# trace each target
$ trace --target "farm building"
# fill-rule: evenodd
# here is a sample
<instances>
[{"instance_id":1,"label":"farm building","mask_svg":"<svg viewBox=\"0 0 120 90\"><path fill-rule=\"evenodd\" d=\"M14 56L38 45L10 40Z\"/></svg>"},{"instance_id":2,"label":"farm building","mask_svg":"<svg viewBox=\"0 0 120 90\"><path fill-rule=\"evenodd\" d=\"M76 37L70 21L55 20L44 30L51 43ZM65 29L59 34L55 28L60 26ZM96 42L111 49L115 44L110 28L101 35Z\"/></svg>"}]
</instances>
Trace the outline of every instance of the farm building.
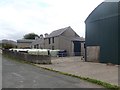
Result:
<instances>
[{"instance_id":1,"label":"farm building","mask_svg":"<svg viewBox=\"0 0 120 90\"><path fill-rule=\"evenodd\" d=\"M22 49L27 48L31 48L31 43L36 40L26 39L20 39L18 40L17 41L17 48L24 48Z\"/></svg>"},{"instance_id":2,"label":"farm building","mask_svg":"<svg viewBox=\"0 0 120 90\"><path fill-rule=\"evenodd\" d=\"M36 37L34 41L31 43L31 47L35 49L44 49L45 48L44 45L44 38L42 34L41 33L40 37Z\"/></svg>"},{"instance_id":3,"label":"farm building","mask_svg":"<svg viewBox=\"0 0 120 90\"><path fill-rule=\"evenodd\" d=\"M106 1L101 3L98 7L96 7L93 11L88 17L85 22L86 26L86 33L85 50L86 51L85 56L85 60L88 61L94 61L103 63L107 63L120 64L119 59L120 57L118 53L119 53L118 42L119 44L118 38L120 31L119 29L120 25L120 8L119 9L120 4L119 0L106 0Z\"/></svg>"},{"instance_id":4,"label":"farm building","mask_svg":"<svg viewBox=\"0 0 120 90\"><path fill-rule=\"evenodd\" d=\"M6 46L11 47L11 46L15 48L16 48L17 44L18 43L12 40L11 40L4 39L0 41L0 48L5 48Z\"/></svg>"},{"instance_id":5,"label":"farm building","mask_svg":"<svg viewBox=\"0 0 120 90\"><path fill-rule=\"evenodd\" d=\"M84 42L85 42L84 38L80 37L70 26L68 27L62 28L54 31L49 34L45 34L45 37L44 38L42 37L38 39L32 43L32 47L34 47L36 45L40 48L49 49L56 50L54 49L65 50L67 51L67 55L72 55L79 56L84 54Z\"/></svg>"}]
</instances>

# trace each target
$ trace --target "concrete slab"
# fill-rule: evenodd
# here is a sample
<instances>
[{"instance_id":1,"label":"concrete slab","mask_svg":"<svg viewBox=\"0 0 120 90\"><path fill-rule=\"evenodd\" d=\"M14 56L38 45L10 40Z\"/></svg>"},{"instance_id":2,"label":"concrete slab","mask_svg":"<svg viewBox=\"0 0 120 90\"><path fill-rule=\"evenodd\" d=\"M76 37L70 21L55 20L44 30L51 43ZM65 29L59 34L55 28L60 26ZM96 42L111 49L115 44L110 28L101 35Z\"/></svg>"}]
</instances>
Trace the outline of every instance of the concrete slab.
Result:
<instances>
[{"instance_id":1,"label":"concrete slab","mask_svg":"<svg viewBox=\"0 0 120 90\"><path fill-rule=\"evenodd\" d=\"M62 57L58 58L52 58L52 64L50 65L43 65L35 64L38 66L42 67L49 68L59 71L65 72L71 74L78 75L76 76L88 77L94 79L100 80L111 84L114 85L118 85L118 67L120 66L116 65L109 65L101 63L87 62L86 62L82 60L81 61L81 57Z\"/></svg>"}]
</instances>

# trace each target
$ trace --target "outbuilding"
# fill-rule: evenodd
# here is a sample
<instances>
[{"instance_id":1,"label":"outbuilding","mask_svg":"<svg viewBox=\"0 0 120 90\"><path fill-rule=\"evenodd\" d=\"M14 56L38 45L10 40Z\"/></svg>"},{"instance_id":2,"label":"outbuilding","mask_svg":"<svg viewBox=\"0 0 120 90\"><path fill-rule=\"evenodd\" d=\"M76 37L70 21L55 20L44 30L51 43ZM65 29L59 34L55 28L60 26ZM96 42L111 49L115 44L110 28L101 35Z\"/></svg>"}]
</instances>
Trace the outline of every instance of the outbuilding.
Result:
<instances>
[{"instance_id":1,"label":"outbuilding","mask_svg":"<svg viewBox=\"0 0 120 90\"><path fill-rule=\"evenodd\" d=\"M31 43L36 40L32 39L20 39L18 40L17 41L17 48L19 48L26 49L31 48Z\"/></svg>"},{"instance_id":2,"label":"outbuilding","mask_svg":"<svg viewBox=\"0 0 120 90\"><path fill-rule=\"evenodd\" d=\"M96 7L88 17L85 22L86 26L86 33L85 50L86 51L85 56L85 60L88 61L93 61L97 62L106 63L120 64L119 60L120 58L119 54L119 49L118 47L119 41L120 25L120 0L106 0Z\"/></svg>"}]
</instances>

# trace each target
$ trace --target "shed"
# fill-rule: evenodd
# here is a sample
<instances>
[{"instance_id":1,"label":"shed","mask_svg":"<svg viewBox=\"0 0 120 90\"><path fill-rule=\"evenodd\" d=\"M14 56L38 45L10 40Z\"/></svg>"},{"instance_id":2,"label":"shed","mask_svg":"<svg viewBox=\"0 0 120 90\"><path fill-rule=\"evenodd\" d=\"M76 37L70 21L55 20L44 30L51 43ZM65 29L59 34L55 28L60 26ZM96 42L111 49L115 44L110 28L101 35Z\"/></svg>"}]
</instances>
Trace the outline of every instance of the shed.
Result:
<instances>
[{"instance_id":1,"label":"shed","mask_svg":"<svg viewBox=\"0 0 120 90\"><path fill-rule=\"evenodd\" d=\"M27 48L25 49L30 48L31 48L31 43L36 40L32 39L20 39L18 40L17 41L17 48Z\"/></svg>"}]
</instances>

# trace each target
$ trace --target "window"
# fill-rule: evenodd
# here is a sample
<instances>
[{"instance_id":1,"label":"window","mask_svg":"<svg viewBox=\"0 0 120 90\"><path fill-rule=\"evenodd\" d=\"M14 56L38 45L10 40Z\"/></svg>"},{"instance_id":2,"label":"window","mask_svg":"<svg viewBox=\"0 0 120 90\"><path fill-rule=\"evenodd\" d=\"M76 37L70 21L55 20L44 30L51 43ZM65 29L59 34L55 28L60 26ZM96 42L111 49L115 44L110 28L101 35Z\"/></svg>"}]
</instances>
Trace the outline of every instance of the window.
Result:
<instances>
[{"instance_id":1,"label":"window","mask_svg":"<svg viewBox=\"0 0 120 90\"><path fill-rule=\"evenodd\" d=\"M52 50L54 50L54 46L52 46Z\"/></svg>"},{"instance_id":2,"label":"window","mask_svg":"<svg viewBox=\"0 0 120 90\"><path fill-rule=\"evenodd\" d=\"M39 49L39 44L38 45L37 43L36 48Z\"/></svg>"},{"instance_id":3,"label":"window","mask_svg":"<svg viewBox=\"0 0 120 90\"><path fill-rule=\"evenodd\" d=\"M50 38L48 39L49 41L49 45L51 41L50 42Z\"/></svg>"},{"instance_id":4,"label":"window","mask_svg":"<svg viewBox=\"0 0 120 90\"><path fill-rule=\"evenodd\" d=\"M36 48L36 45L34 45L34 48Z\"/></svg>"},{"instance_id":5,"label":"window","mask_svg":"<svg viewBox=\"0 0 120 90\"><path fill-rule=\"evenodd\" d=\"M54 37L52 37L52 43L54 43Z\"/></svg>"}]
</instances>

